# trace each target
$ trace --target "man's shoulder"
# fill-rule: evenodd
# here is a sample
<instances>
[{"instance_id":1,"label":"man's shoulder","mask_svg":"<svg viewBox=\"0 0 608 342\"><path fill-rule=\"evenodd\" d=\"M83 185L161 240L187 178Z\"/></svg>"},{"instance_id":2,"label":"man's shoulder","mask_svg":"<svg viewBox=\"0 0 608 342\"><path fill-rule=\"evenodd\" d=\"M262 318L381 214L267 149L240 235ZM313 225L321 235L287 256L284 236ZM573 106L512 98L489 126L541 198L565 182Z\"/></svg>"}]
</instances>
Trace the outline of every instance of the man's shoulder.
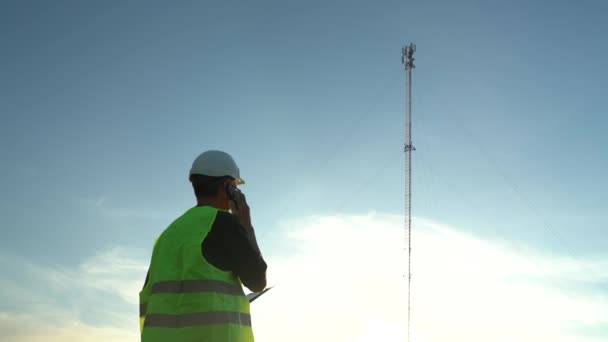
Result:
<instances>
[{"instance_id":1,"label":"man's shoulder","mask_svg":"<svg viewBox=\"0 0 608 342\"><path fill-rule=\"evenodd\" d=\"M244 230L243 229L238 218L238 217L226 211L221 210L217 212L216 218L213 224L213 228L218 228L236 231Z\"/></svg>"},{"instance_id":2,"label":"man's shoulder","mask_svg":"<svg viewBox=\"0 0 608 342\"><path fill-rule=\"evenodd\" d=\"M234 224L239 224L239 222L238 217L229 212L222 210L218 210L216 217L216 222L219 221L223 223Z\"/></svg>"}]
</instances>

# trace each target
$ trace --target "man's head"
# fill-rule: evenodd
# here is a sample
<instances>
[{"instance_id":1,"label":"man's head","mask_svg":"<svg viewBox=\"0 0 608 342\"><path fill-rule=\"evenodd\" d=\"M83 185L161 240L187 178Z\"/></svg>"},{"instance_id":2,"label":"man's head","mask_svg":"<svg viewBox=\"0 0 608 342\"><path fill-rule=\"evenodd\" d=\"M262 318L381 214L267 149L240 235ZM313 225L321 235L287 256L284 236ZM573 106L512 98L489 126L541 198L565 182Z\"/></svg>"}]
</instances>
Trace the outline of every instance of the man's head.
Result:
<instances>
[{"instance_id":1,"label":"man's head","mask_svg":"<svg viewBox=\"0 0 608 342\"><path fill-rule=\"evenodd\" d=\"M230 208L229 197L225 187L230 183L236 185L245 183L240 177L240 171L232 157L226 153L221 151L211 150L203 153L196 158L192 166L189 179L192 184L199 205L205 204L214 206L220 209L227 210Z\"/></svg>"},{"instance_id":2,"label":"man's head","mask_svg":"<svg viewBox=\"0 0 608 342\"><path fill-rule=\"evenodd\" d=\"M226 190L227 185L231 182L234 183L234 179L226 176L220 177L214 177L203 175L194 174L190 175L189 179L192 184L196 198L199 203L203 203L214 204L218 209L227 210L230 208L229 197Z\"/></svg>"}]
</instances>

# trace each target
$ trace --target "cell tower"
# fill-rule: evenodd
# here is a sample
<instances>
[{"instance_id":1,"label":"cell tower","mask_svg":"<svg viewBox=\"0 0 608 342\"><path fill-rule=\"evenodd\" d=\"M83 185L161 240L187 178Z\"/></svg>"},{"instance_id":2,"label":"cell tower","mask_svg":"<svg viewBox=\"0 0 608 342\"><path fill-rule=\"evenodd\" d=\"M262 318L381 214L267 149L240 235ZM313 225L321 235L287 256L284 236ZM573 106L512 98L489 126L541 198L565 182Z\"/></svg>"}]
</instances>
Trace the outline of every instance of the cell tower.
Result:
<instances>
[{"instance_id":1,"label":"cell tower","mask_svg":"<svg viewBox=\"0 0 608 342\"><path fill-rule=\"evenodd\" d=\"M412 278L411 265L412 237L411 230L411 215L412 193L412 153L415 149L412 142L412 70L414 67L414 59L413 55L416 50L415 44L411 44L402 48L402 63L404 64L406 73L406 106L405 145L404 149L405 157L405 225L407 241L408 263L408 295L407 330L408 342L411 340L411 282Z\"/></svg>"}]
</instances>

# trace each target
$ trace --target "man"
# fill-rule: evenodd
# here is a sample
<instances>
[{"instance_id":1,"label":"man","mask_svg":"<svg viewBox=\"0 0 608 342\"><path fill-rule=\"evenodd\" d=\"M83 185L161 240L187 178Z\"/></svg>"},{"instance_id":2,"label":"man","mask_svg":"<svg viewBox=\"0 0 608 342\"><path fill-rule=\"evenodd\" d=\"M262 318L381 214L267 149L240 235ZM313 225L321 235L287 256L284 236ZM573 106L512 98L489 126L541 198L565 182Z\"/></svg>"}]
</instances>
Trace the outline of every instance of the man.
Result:
<instances>
[{"instance_id":1,"label":"man","mask_svg":"<svg viewBox=\"0 0 608 342\"><path fill-rule=\"evenodd\" d=\"M254 292L262 291L266 286L266 264L260 253L251 221L249 207L244 196L235 186L245 183L240 177L239 169L231 156L221 151L207 151L197 157L190 171L190 178L198 204L175 220L159 237L154 246L150 266L144 287L140 293L140 323L142 342L183 342L187 341L206 342L253 342L253 337L248 301L243 291L242 284Z\"/></svg>"}]
</instances>

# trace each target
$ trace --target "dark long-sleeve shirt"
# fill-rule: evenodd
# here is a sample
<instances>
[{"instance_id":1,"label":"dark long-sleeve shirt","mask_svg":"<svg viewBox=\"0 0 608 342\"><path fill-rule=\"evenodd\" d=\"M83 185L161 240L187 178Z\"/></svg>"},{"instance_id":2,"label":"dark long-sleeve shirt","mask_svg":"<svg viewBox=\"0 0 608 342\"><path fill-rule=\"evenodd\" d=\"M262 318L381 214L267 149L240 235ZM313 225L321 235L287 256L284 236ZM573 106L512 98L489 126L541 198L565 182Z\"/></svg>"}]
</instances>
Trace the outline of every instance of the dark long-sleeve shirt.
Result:
<instances>
[{"instance_id":1,"label":"dark long-sleeve shirt","mask_svg":"<svg viewBox=\"0 0 608 342\"><path fill-rule=\"evenodd\" d=\"M235 273L246 287L253 291L258 291L264 288L266 281L266 272L267 266L262 256L256 246L247 230L241 225L239 220L236 216L224 211L218 211L216 218L212 226L210 231L202 244L202 255L212 265L222 270Z\"/></svg>"}]
</instances>

